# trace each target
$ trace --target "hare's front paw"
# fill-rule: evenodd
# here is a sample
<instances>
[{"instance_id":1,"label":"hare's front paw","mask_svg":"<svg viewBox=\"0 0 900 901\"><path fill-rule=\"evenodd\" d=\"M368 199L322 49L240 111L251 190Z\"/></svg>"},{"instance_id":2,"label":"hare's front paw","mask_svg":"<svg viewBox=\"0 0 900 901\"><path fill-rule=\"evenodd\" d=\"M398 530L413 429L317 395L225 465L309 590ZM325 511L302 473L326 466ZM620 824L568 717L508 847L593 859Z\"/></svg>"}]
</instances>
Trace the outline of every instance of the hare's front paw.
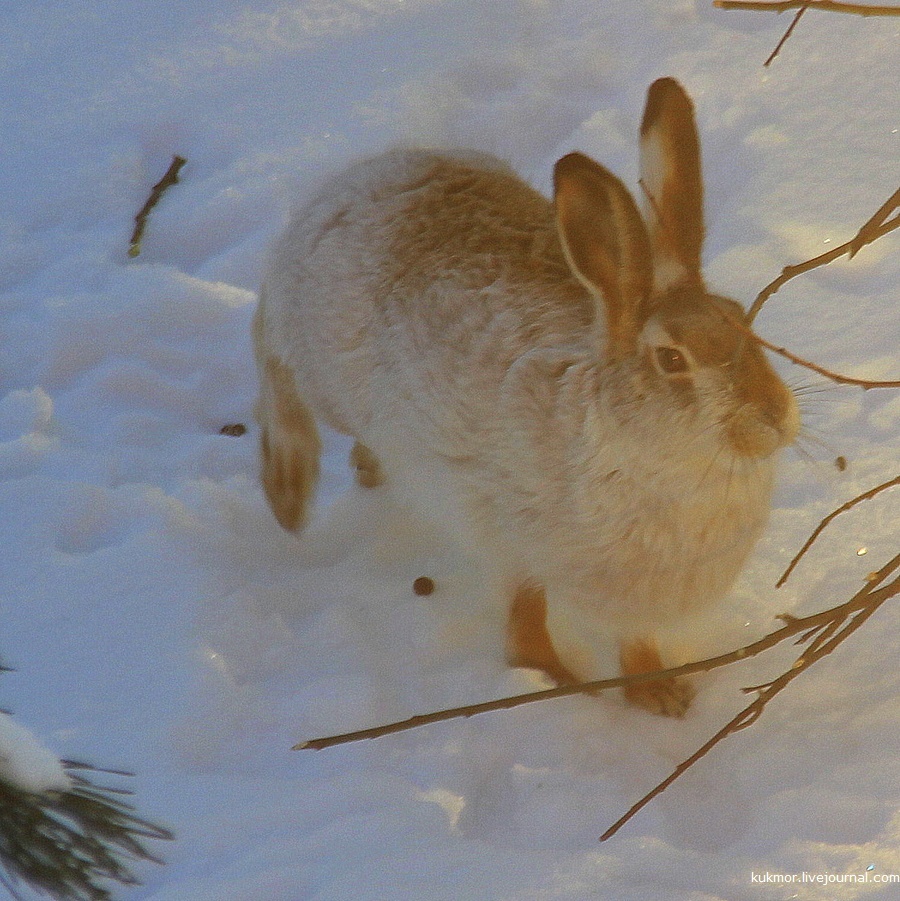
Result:
<instances>
[{"instance_id":1,"label":"hare's front paw","mask_svg":"<svg viewBox=\"0 0 900 901\"><path fill-rule=\"evenodd\" d=\"M581 681L563 664L558 656L546 625L547 607L546 597L543 588L529 581L518 589L511 605L507 629L507 661L511 666L537 669L542 671L559 686L576 685Z\"/></svg>"},{"instance_id":2,"label":"hare's front paw","mask_svg":"<svg viewBox=\"0 0 900 901\"><path fill-rule=\"evenodd\" d=\"M695 695L695 689L689 680L682 678L667 677L633 684L622 688L627 702L656 714L675 717L683 717ZM652 641L641 640L623 644L620 649L620 663L623 676L653 672L664 669L658 650Z\"/></svg>"}]
</instances>

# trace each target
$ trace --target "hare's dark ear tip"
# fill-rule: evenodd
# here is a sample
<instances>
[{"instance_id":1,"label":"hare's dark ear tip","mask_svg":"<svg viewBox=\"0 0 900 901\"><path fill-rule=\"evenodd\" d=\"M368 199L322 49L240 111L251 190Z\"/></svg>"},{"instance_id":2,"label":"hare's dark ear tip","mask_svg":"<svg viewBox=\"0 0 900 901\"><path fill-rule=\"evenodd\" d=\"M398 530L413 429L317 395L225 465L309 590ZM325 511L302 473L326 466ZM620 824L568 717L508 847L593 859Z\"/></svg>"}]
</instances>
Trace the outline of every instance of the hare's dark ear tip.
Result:
<instances>
[{"instance_id":1,"label":"hare's dark ear tip","mask_svg":"<svg viewBox=\"0 0 900 901\"><path fill-rule=\"evenodd\" d=\"M674 92L682 94L686 93L683 87L678 80L670 76L666 76L655 80L650 86L648 90L649 95L664 92Z\"/></svg>"},{"instance_id":2,"label":"hare's dark ear tip","mask_svg":"<svg viewBox=\"0 0 900 901\"><path fill-rule=\"evenodd\" d=\"M576 150L565 155L558 160L554 167L554 176L555 180L578 171L595 168L597 164L586 155Z\"/></svg>"},{"instance_id":3,"label":"hare's dark ear tip","mask_svg":"<svg viewBox=\"0 0 900 901\"><path fill-rule=\"evenodd\" d=\"M641 135L646 134L666 110L678 111L689 116L693 116L693 104L684 87L675 79L671 77L663 77L653 82L648 90L644 114L641 126Z\"/></svg>"}]
</instances>

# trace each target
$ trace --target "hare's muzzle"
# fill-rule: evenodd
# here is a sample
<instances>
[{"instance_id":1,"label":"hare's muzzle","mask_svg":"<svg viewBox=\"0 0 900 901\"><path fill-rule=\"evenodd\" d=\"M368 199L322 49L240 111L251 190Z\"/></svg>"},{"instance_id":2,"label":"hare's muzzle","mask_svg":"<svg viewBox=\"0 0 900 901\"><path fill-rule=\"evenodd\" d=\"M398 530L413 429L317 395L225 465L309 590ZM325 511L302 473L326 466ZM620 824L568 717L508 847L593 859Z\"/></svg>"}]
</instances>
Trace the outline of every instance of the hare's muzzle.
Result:
<instances>
[{"instance_id":1,"label":"hare's muzzle","mask_svg":"<svg viewBox=\"0 0 900 901\"><path fill-rule=\"evenodd\" d=\"M740 405L728 419L726 430L728 441L737 456L753 458L764 458L793 443L799 432L800 420L799 411L793 394L774 371L758 348L752 347L745 350L745 355L751 355L756 359L741 361L745 376L735 385Z\"/></svg>"}]
</instances>

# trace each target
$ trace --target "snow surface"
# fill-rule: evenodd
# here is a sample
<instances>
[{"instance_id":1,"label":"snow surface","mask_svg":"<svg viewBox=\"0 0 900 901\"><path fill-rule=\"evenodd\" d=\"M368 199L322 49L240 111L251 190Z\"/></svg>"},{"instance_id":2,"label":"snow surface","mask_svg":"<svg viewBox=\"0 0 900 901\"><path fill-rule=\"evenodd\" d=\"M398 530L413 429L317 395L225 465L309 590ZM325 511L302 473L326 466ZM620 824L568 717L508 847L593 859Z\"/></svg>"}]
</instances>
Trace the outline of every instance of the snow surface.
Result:
<instances>
[{"instance_id":1,"label":"snow surface","mask_svg":"<svg viewBox=\"0 0 900 901\"><path fill-rule=\"evenodd\" d=\"M554 158L575 147L591 154L636 184L636 132L646 85L664 73L682 79L697 103L708 185L707 271L714 285L747 301L783 267L849 238L897 186L897 20L807 13L775 64L761 68L789 18L715 10L707 0L200 0L188 4L131 0L54 0L3 4L0 199L0 537L0 655L16 672L1 676L0 702L59 756L136 770L139 811L176 829L166 867L142 867L145 885L120 896L158 901L588 901L898 898L896 884L758 883L758 874L900 874L900 610L894 603L774 702L759 723L719 747L605 845L596 841L605 828L747 702L739 687L771 679L790 663L791 648L706 676L687 719L668 722L625 707L617 696L549 702L321 752L290 752L299 740L544 686L536 674L504 668L500 602L487 574L375 493L350 489L345 440L330 435L314 528L298 542L278 529L257 486L249 323L265 249L295 198L352 159L398 142L469 145L503 155L544 191ZM780 593L772 584L814 526L836 505L895 475L900 443L900 396L827 386L817 376L787 367L793 382L826 389L806 398L803 450L787 454L771 527L728 602L690 635L684 656L726 650L764 634L781 611L808 613L843 601L896 550L896 490L839 518ZM794 281L771 300L757 322L763 334L835 368L868 378L898 377L897 233L857 255ZM151 218L140 258L126 257L132 217L177 152L190 161ZM437 581L434 595L415 597L411 581L426 573ZM228 422L248 425L245 437L219 435Z\"/></svg>"},{"instance_id":2,"label":"snow surface","mask_svg":"<svg viewBox=\"0 0 900 901\"><path fill-rule=\"evenodd\" d=\"M14 721L8 714L0 713L0 778L28 792L42 793L51 790L64 790L70 788L71 782L58 758L35 738L29 730Z\"/></svg>"}]
</instances>

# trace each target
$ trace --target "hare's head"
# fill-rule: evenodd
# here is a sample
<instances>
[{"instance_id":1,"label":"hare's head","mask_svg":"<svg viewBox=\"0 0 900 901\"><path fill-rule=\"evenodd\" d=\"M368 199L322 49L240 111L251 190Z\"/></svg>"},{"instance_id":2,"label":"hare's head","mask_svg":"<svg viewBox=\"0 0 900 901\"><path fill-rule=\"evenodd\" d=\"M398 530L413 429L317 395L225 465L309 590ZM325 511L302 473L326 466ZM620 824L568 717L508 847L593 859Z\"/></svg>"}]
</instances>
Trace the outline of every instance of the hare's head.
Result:
<instances>
[{"instance_id":1,"label":"hare's head","mask_svg":"<svg viewBox=\"0 0 900 901\"><path fill-rule=\"evenodd\" d=\"M643 218L629 192L617 177L582 153L571 153L559 160L554 173L555 212L561 243L571 270L596 299L606 363L633 369L650 396L682 411L682 420L693 411L704 420L713 416L719 443L737 458L764 458L794 441L800 424L794 397L770 365L750 331L743 308L737 302L707 292L701 272L701 254L704 237L703 194L699 141L691 101L677 81L664 77L650 86L641 131L641 184L645 197Z\"/></svg>"}]
</instances>

